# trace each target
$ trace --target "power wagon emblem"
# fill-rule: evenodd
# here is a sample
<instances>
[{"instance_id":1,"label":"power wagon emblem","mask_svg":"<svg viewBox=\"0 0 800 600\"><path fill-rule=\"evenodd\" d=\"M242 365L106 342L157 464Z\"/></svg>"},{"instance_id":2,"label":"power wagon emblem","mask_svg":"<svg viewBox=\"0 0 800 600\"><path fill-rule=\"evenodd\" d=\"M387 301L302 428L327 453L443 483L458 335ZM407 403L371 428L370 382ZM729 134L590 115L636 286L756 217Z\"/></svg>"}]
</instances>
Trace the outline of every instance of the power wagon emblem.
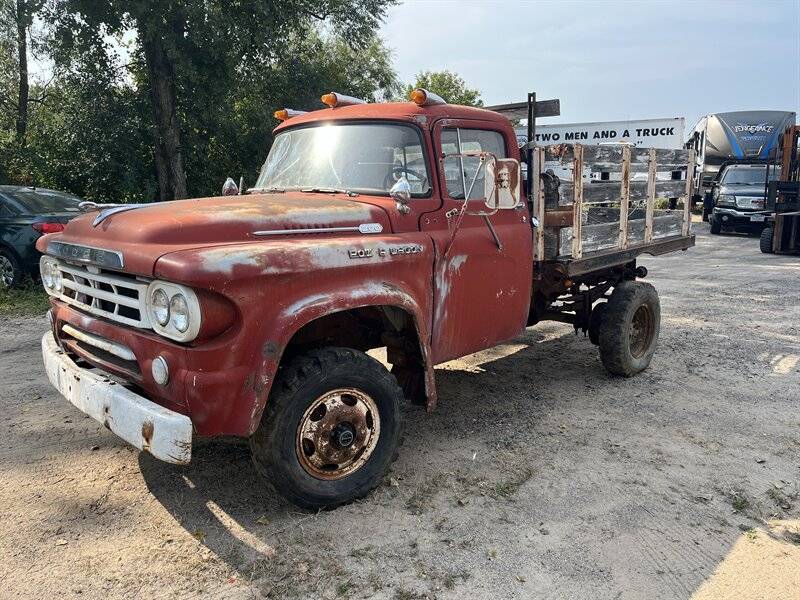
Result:
<instances>
[{"instance_id":1,"label":"power wagon emblem","mask_svg":"<svg viewBox=\"0 0 800 600\"><path fill-rule=\"evenodd\" d=\"M351 259L358 259L371 258L376 256L380 257L400 255L414 254L422 252L422 245L413 244L412 245L390 246L386 247L370 248L352 249L348 250L348 257Z\"/></svg>"}]
</instances>

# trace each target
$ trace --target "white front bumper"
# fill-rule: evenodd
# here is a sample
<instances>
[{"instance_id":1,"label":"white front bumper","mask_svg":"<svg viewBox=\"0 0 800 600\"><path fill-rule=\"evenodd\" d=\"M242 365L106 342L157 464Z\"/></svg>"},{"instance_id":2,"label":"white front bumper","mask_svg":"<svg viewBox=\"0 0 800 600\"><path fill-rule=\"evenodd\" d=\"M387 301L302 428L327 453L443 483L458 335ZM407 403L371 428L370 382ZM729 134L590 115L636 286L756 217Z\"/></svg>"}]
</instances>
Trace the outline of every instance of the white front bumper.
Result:
<instances>
[{"instance_id":1,"label":"white front bumper","mask_svg":"<svg viewBox=\"0 0 800 600\"><path fill-rule=\"evenodd\" d=\"M59 347L52 334L48 331L42 339L43 358L48 377L53 386L76 407L102 424L130 444L151 454L158 459L175 464L188 464L191 459L192 435L192 423L188 417L167 409L136 394L100 374L78 367Z\"/></svg>"}]
</instances>

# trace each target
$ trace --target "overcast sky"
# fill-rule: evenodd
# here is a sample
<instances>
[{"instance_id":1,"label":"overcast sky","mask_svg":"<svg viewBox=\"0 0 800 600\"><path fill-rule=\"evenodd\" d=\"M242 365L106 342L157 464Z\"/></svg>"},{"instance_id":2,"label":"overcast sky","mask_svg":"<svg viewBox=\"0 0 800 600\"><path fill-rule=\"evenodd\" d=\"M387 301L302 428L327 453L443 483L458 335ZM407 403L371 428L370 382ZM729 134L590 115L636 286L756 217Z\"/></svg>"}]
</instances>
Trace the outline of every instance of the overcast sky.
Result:
<instances>
[{"instance_id":1,"label":"overcast sky","mask_svg":"<svg viewBox=\"0 0 800 600\"><path fill-rule=\"evenodd\" d=\"M687 134L701 114L749 109L800 110L800 0L778 0L754 2L719 1L620 2L578 1L407 0L390 9L383 30L385 41L393 49L396 69L403 81L412 81L418 71L448 69L461 75L470 87L479 88L486 105L525 100L528 91L535 91L540 99L561 98L561 117L542 120L543 123L619 120L641 118L686 117Z\"/></svg>"}]
</instances>

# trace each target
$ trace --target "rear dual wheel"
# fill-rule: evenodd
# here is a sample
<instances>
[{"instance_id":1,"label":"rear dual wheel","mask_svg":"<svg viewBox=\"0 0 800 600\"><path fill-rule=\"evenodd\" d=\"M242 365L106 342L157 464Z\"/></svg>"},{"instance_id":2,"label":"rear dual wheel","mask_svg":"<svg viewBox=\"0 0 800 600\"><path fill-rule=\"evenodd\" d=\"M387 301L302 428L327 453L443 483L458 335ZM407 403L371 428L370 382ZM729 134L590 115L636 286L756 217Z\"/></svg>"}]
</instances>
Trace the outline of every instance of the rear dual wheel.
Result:
<instances>
[{"instance_id":1,"label":"rear dual wheel","mask_svg":"<svg viewBox=\"0 0 800 600\"><path fill-rule=\"evenodd\" d=\"M251 452L256 468L275 489L293 503L308 509L331 508L362 497L380 483L396 456L401 439L403 394L395 378L377 361L365 354L351 349L331 347L312 351L295 359L282 370L275 384L259 428L250 439Z\"/></svg>"},{"instance_id":2,"label":"rear dual wheel","mask_svg":"<svg viewBox=\"0 0 800 600\"><path fill-rule=\"evenodd\" d=\"M638 373L647 368L656 349L660 328L660 304L657 292L653 286L647 283L635 281L624 281L615 287L600 316L601 320L597 328L597 335L602 363L608 372L612 374L629 377Z\"/></svg>"}]
</instances>

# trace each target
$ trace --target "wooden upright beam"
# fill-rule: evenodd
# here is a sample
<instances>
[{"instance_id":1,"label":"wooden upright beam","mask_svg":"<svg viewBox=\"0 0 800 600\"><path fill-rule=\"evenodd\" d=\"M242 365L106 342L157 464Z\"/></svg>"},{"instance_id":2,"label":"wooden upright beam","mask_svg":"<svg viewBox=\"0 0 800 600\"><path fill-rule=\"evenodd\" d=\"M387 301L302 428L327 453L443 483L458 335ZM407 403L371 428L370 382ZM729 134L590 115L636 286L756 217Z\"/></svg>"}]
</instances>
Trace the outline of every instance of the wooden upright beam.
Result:
<instances>
[{"instance_id":1,"label":"wooden upright beam","mask_svg":"<svg viewBox=\"0 0 800 600\"><path fill-rule=\"evenodd\" d=\"M538 225L534 230L534 261L541 261L545 260L544 239L545 215L545 207L544 188L541 182L541 174L544 163L544 149L536 147L532 149L533 155L533 172L528 176L532 177L533 203L533 215L538 221Z\"/></svg>"},{"instance_id":2,"label":"wooden upright beam","mask_svg":"<svg viewBox=\"0 0 800 600\"><path fill-rule=\"evenodd\" d=\"M656 186L656 175L657 169L656 150L652 148L649 151L649 161L647 187L645 226L644 239L645 244L651 243L653 239L653 221Z\"/></svg>"},{"instance_id":3,"label":"wooden upright beam","mask_svg":"<svg viewBox=\"0 0 800 600\"><path fill-rule=\"evenodd\" d=\"M582 215L583 193L583 145L576 144L574 147L573 172L573 213L572 236L572 258L577 259L582 257Z\"/></svg>"},{"instance_id":4,"label":"wooden upright beam","mask_svg":"<svg viewBox=\"0 0 800 600\"><path fill-rule=\"evenodd\" d=\"M689 150L686 185L684 199L684 219L682 231L682 236L688 236L691 230L691 206L693 190L693 181L695 165L695 149Z\"/></svg>"},{"instance_id":5,"label":"wooden upright beam","mask_svg":"<svg viewBox=\"0 0 800 600\"><path fill-rule=\"evenodd\" d=\"M623 158L621 179L620 198L619 229L619 240L618 244L621 249L626 249L628 246L628 223L630 190L630 176L631 148L625 145L622 152Z\"/></svg>"}]
</instances>

